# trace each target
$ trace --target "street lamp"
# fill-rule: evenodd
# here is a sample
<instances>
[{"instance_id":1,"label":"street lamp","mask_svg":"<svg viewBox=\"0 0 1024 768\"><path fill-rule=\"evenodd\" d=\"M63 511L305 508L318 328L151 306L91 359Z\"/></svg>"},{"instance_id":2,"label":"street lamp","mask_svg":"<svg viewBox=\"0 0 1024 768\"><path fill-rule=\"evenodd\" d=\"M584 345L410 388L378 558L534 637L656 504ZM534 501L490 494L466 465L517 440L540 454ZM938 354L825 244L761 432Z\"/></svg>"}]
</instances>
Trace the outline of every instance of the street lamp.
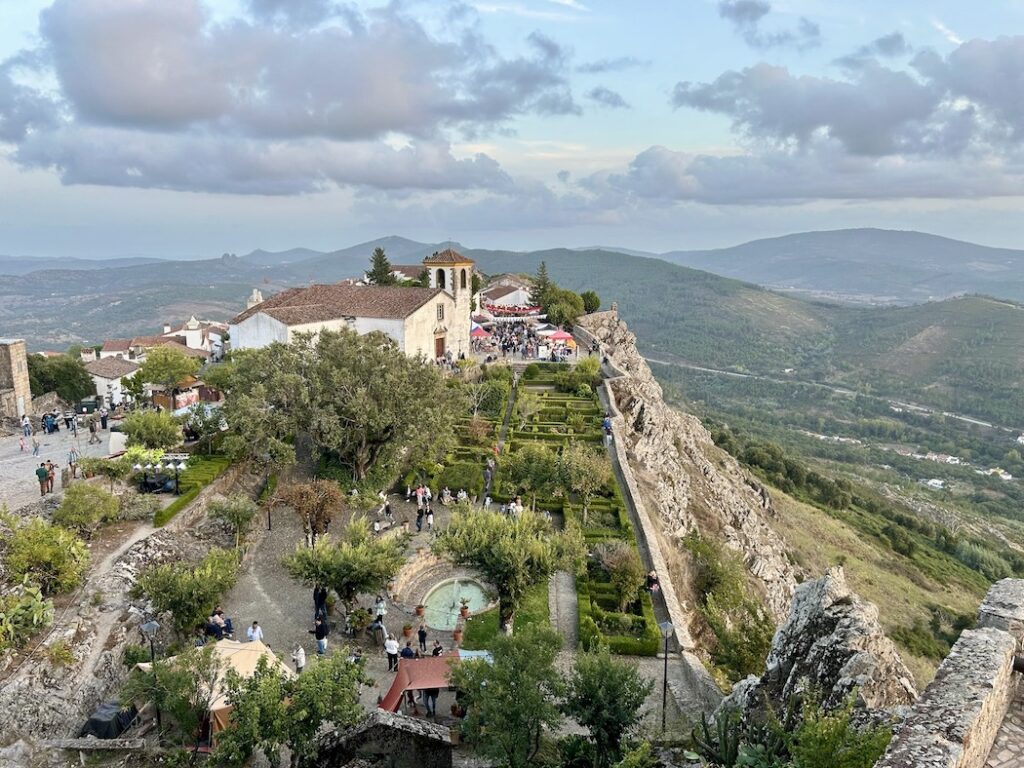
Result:
<instances>
[{"instance_id":1,"label":"street lamp","mask_svg":"<svg viewBox=\"0 0 1024 768\"><path fill-rule=\"evenodd\" d=\"M664 665L663 688L662 715L662 720L661 727L663 736L664 735L666 724L667 692L668 656L668 647L669 639L672 635L674 631L674 626L670 621L666 621L659 624L659 628L664 639Z\"/></svg>"},{"instance_id":2,"label":"street lamp","mask_svg":"<svg viewBox=\"0 0 1024 768\"><path fill-rule=\"evenodd\" d=\"M159 623L154 620L151 620L144 623L140 626L140 630L146 640L148 638L151 652L151 668L155 677L156 672L155 665L155 646L154 642L156 634L160 627ZM159 704L156 702L156 718L158 730L162 730L161 715Z\"/></svg>"}]
</instances>

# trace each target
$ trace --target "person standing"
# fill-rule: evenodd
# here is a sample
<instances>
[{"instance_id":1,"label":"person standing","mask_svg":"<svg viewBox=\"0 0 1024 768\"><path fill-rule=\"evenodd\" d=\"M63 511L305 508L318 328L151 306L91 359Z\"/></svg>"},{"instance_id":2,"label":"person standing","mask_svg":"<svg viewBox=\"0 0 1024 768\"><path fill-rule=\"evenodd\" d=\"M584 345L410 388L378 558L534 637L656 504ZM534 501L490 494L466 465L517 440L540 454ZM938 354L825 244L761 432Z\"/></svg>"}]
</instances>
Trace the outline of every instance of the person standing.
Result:
<instances>
[{"instance_id":1,"label":"person standing","mask_svg":"<svg viewBox=\"0 0 1024 768\"><path fill-rule=\"evenodd\" d=\"M264 636L262 628L259 626L258 621L253 621L251 626L247 630L246 634L249 641L252 642L256 641L263 642Z\"/></svg>"},{"instance_id":2,"label":"person standing","mask_svg":"<svg viewBox=\"0 0 1024 768\"><path fill-rule=\"evenodd\" d=\"M88 427L90 435L88 443L91 444L99 444L101 441L98 435L97 424L96 420L93 418L89 418Z\"/></svg>"},{"instance_id":3,"label":"person standing","mask_svg":"<svg viewBox=\"0 0 1024 768\"><path fill-rule=\"evenodd\" d=\"M434 523L434 513L432 509L428 508L426 518L427 528L428 532L432 532Z\"/></svg>"},{"instance_id":4,"label":"person standing","mask_svg":"<svg viewBox=\"0 0 1024 768\"><path fill-rule=\"evenodd\" d=\"M439 640L435 640L431 655L435 657L439 657L444 653L444 649Z\"/></svg>"},{"instance_id":5,"label":"person standing","mask_svg":"<svg viewBox=\"0 0 1024 768\"><path fill-rule=\"evenodd\" d=\"M105 407L102 407L99 412L100 416L101 425L101 429L107 430L108 426L108 421L109 413Z\"/></svg>"},{"instance_id":6,"label":"person standing","mask_svg":"<svg viewBox=\"0 0 1024 768\"><path fill-rule=\"evenodd\" d=\"M427 649L426 643L428 634L425 625L421 623L418 629L417 636L418 634L419 649L422 653L426 653Z\"/></svg>"},{"instance_id":7,"label":"person standing","mask_svg":"<svg viewBox=\"0 0 1024 768\"><path fill-rule=\"evenodd\" d=\"M384 644L384 650L387 656L388 662L388 672L397 671L399 660L399 646L398 642L393 635L389 634Z\"/></svg>"},{"instance_id":8,"label":"person standing","mask_svg":"<svg viewBox=\"0 0 1024 768\"><path fill-rule=\"evenodd\" d=\"M40 442L37 435L34 432L31 437L32 450L32 454L34 457L38 457L40 452Z\"/></svg>"},{"instance_id":9,"label":"person standing","mask_svg":"<svg viewBox=\"0 0 1024 768\"><path fill-rule=\"evenodd\" d=\"M375 607L377 621L383 624L387 611L387 606L386 602L382 596L378 595L376 598Z\"/></svg>"},{"instance_id":10,"label":"person standing","mask_svg":"<svg viewBox=\"0 0 1024 768\"><path fill-rule=\"evenodd\" d=\"M45 496L47 492L48 486L49 473L46 467L45 463L41 463L35 471L40 487L41 496Z\"/></svg>"},{"instance_id":11,"label":"person standing","mask_svg":"<svg viewBox=\"0 0 1024 768\"><path fill-rule=\"evenodd\" d=\"M309 632L313 634L317 644L317 654L321 656L326 655L327 645L327 638L329 630L323 619L318 617L315 621L313 630Z\"/></svg>"},{"instance_id":12,"label":"person standing","mask_svg":"<svg viewBox=\"0 0 1024 768\"><path fill-rule=\"evenodd\" d=\"M422 532L423 521L424 515L423 510L421 507L417 509L416 523L416 527L417 533Z\"/></svg>"},{"instance_id":13,"label":"person standing","mask_svg":"<svg viewBox=\"0 0 1024 768\"><path fill-rule=\"evenodd\" d=\"M28 449L24 434L19 437L19 453L27 452Z\"/></svg>"},{"instance_id":14,"label":"person standing","mask_svg":"<svg viewBox=\"0 0 1024 768\"><path fill-rule=\"evenodd\" d=\"M22 416L21 422L22 432L24 437L28 437L32 435L32 431L31 422L29 416L26 414Z\"/></svg>"},{"instance_id":15,"label":"person standing","mask_svg":"<svg viewBox=\"0 0 1024 768\"><path fill-rule=\"evenodd\" d=\"M428 688L423 690L423 699L425 704L427 716L434 718L436 715L436 706L439 693L439 688Z\"/></svg>"},{"instance_id":16,"label":"person standing","mask_svg":"<svg viewBox=\"0 0 1024 768\"><path fill-rule=\"evenodd\" d=\"M412 647L412 641L407 641L404 648L402 648L400 655L402 659L412 659L416 657L416 653Z\"/></svg>"},{"instance_id":17,"label":"person standing","mask_svg":"<svg viewBox=\"0 0 1024 768\"><path fill-rule=\"evenodd\" d=\"M327 605L328 589L321 585L316 585L313 590L314 612L314 620L318 617L323 617L327 615Z\"/></svg>"},{"instance_id":18,"label":"person standing","mask_svg":"<svg viewBox=\"0 0 1024 768\"><path fill-rule=\"evenodd\" d=\"M292 655L292 661L295 666L297 675L302 673L306 663L306 655L302 645L297 645L294 649Z\"/></svg>"},{"instance_id":19,"label":"person standing","mask_svg":"<svg viewBox=\"0 0 1024 768\"><path fill-rule=\"evenodd\" d=\"M51 460L47 460L46 464L47 474L47 493L53 494L55 476L56 472L56 467Z\"/></svg>"}]
</instances>

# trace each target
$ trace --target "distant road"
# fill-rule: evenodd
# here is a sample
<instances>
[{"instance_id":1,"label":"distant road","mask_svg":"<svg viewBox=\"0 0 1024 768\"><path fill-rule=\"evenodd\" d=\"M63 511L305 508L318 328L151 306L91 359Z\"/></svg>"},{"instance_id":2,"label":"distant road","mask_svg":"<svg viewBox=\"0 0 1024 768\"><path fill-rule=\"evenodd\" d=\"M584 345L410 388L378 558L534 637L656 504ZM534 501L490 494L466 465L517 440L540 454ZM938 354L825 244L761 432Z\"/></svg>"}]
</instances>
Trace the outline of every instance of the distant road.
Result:
<instances>
[{"instance_id":1,"label":"distant road","mask_svg":"<svg viewBox=\"0 0 1024 768\"><path fill-rule=\"evenodd\" d=\"M792 378L780 378L758 374L742 373L698 365L678 360L666 360L645 356L644 359L651 363L677 367L730 377L759 380L780 384L795 384L824 389L843 396L852 398L859 394L884 403L890 406L926 415L940 414L945 417L980 426L1013 434L1020 433L1020 429L999 425L976 418L951 412L940 411L918 404L858 392L848 389L818 382Z\"/></svg>"}]
</instances>

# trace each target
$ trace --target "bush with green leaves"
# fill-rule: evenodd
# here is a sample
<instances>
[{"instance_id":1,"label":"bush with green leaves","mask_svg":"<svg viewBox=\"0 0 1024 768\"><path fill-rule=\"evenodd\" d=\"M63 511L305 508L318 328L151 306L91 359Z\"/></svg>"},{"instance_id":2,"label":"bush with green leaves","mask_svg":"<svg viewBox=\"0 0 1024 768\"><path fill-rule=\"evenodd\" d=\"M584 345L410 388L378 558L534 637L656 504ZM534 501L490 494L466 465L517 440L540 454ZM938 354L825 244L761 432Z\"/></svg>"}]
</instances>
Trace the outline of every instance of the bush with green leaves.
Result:
<instances>
[{"instance_id":1,"label":"bush with green leaves","mask_svg":"<svg viewBox=\"0 0 1024 768\"><path fill-rule=\"evenodd\" d=\"M120 498L120 509L117 517L122 520L153 520L156 514L161 508L159 497L151 494L143 494L132 491L123 494Z\"/></svg>"},{"instance_id":2,"label":"bush with green leaves","mask_svg":"<svg viewBox=\"0 0 1024 768\"><path fill-rule=\"evenodd\" d=\"M53 513L53 520L57 525L89 534L102 523L117 520L120 506L118 499L110 493L96 486L83 482L72 484L66 491L60 505Z\"/></svg>"},{"instance_id":3,"label":"bush with green leaves","mask_svg":"<svg viewBox=\"0 0 1024 768\"><path fill-rule=\"evenodd\" d=\"M466 462L456 462L445 467L438 476L436 485L440 488L447 487L451 490L453 496L461 489L465 489L470 496L478 496L482 493L485 481L482 469L479 465Z\"/></svg>"},{"instance_id":4,"label":"bush with green leaves","mask_svg":"<svg viewBox=\"0 0 1024 768\"><path fill-rule=\"evenodd\" d=\"M218 499L210 502L208 506L208 513L213 518L219 520L229 527L235 536L235 546L238 547L241 539L248 530L259 509L258 505L250 498L244 494L238 493L223 499Z\"/></svg>"},{"instance_id":5,"label":"bush with green leaves","mask_svg":"<svg viewBox=\"0 0 1024 768\"><path fill-rule=\"evenodd\" d=\"M128 446L139 446L150 449L163 449L172 448L181 444L182 440L180 424L167 411L139 410L128 414L122 422L121 429L126 436Z\"/></svg>"},{"instance_id":6,"label":"bush with green leaves","mask_svg":"<svg viewBox=\"0 0 1024 768\"><path fill-rule=\"evenodd\" d=\"M645 581L646 572L635 545L622 541L613 540L598 545L593 553L607 573L615 591L620 611L624 611L630 603L636 600Z\"/></svg>"},{"instance_id":7,"label":"bush with green leaves","mask_svg":"<svg viewBox=\"0 0 1024 768\"><path fill-rule=\"evenodd\" d=\"M196 626L204 623L221 597L237 582L238 556L232 551L214 548L198 563L172 562L151 566L140 573L136 586L150 600L157 614L171 613L173 629L182 638Z\"/></svg>"},{"instance_id":8,"label":"bush with green leaves","mask_svg":"<svg viewBox=\"0 0 1024 768\"><path fill-rule=\"evenodd\" d=\"M8 574L18 580L27 578L39 587L45 595L69 592L80 584L90 561L90 554L84 542L72 532L37 517L24 522L15 523L4 537L6 548L5 563Z\"/></svg>"},{"instance_id":9,"label":"bush with green leaves","mask_svg":"<svg viewBox=\"0 0 1024 768\"><path fill-rule=\"evenodd\" d=\"M605 768L620 758L623 739L638 726L646 698L653 688L653 683L642 675L635 664L612 657L607 647L600 647L577 655L572 673L569 677L562 711L588 730L594 747L594 766Z\"/></svg>"},{"instance_id":10,"label":"bush with green leaves","mask_svg":"<svg viewBox=\"0 0 1024 768\"><path fill-rule=\"evenodd\" d=\"M0 651L21 646L35 633L51 625L54 617L54 606L52 600L44 597L42 590L25 578L16 588L0 596Z\"/></svg>"}]
</instances>

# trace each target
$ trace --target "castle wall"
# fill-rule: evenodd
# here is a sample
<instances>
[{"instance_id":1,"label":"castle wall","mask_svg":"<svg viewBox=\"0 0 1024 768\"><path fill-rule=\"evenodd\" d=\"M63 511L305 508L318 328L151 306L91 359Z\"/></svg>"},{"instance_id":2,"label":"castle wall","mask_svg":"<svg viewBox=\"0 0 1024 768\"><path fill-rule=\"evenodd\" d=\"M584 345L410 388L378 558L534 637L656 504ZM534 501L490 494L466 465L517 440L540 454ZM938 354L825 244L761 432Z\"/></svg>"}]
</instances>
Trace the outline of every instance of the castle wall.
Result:
<instances>
[{"instance_id":1,"label":"castle wall","mask_svg":"<svg viewBox=\"0 0 1024 768\"><path fill-rule=\"evenodd\" d=\"M31 406L31 395L25 341L17 339L1 339L0 344L0 416L15 418L24 415Z\"/></svg>"}]
</instances>

